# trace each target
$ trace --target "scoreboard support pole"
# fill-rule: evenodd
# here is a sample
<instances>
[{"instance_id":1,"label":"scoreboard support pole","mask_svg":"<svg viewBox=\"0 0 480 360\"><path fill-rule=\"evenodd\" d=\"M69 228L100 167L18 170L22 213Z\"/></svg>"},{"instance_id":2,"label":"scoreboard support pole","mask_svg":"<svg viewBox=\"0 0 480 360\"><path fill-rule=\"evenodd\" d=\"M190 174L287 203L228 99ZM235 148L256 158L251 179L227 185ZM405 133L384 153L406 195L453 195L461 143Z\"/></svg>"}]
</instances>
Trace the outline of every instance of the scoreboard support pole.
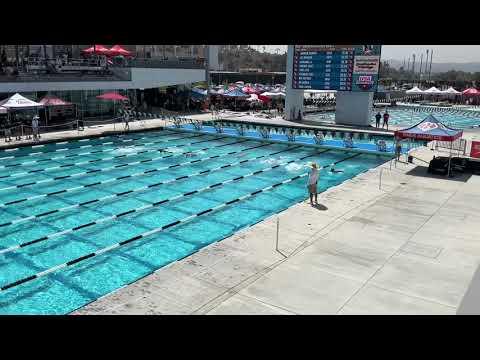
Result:
<instances>
[{"instance_id":1,"label":"scoreboard support pole","mask_svg":"<svg viewBox=\"0 0 480 360\"><path fill-rule=\"evenodd\" d=\"M365 126L369 126L372 120L373 92L336 92L336 106L335 123L345 125Z\"/></svg>"},{"instance_id":2,"label":"scoreboard support pole","mask_svg":"<svg viewBox=\"0 0 480 360\"><path fill-rule=\"evenodd\" d=\"M303 119L304 105L303 103L304 99L304 91L302 90L292 88L293 80L293 67L294 45L288 45L287 58L286 88L285 111L285 120L295 121L298 116L298 112L301 111Z\"/></svg>"}]
</instances>

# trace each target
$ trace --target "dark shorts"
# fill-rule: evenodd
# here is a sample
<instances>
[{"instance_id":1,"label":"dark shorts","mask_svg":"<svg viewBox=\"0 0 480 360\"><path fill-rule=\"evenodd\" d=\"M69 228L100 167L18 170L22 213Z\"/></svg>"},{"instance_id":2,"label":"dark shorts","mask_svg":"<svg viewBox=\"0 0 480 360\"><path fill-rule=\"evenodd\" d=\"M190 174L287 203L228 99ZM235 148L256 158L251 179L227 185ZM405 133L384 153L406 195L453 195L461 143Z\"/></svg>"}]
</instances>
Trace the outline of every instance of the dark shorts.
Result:
<instances>
[{"instance_id":1,"label":"dark shorts","mask_svg":"<svg viewBox=\"0 0 480 360\"><path fill-rule=\"evenodd\" d=\"M309 193L313 194L317 193L317 183L313 184L309 184L308 187Z\"/></svg>"}]
</instances>

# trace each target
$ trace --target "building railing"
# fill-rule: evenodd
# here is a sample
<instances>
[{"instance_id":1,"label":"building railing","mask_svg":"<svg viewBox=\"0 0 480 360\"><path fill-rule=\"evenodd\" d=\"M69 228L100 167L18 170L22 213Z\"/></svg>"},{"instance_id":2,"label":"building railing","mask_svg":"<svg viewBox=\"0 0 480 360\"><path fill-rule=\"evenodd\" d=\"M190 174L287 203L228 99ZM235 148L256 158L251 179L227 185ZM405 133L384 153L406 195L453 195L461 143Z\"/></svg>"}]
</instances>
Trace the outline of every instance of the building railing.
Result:
<instances>
[{"instance_id":1,"label":"building railing","mask_svg":"<svg viewBox=\"0 0 480 360\"><path fill-rule=\"evenodd\" d=\"M86 59L72 59L58 58L54 59L34 58L24 59L19 67L5 66L0 74L0 82L40 82L73 81L131 81L131 68L186 69L205 69L205 61L201 58L177 58L145 59L141 58L127 59L113 59L109 61L104 57L95 57Z\"/></svg>"}]
</instances>

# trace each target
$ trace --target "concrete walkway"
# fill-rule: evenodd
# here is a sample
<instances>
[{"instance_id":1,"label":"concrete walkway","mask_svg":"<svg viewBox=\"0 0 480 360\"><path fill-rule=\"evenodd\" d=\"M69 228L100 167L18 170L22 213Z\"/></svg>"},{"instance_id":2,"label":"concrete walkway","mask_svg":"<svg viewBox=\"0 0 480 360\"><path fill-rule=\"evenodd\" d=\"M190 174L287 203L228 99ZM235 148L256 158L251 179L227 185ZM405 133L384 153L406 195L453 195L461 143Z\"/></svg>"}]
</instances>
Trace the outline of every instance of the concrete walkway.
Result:
<instances>
[{"instance_id":1,"label":"concrete walkway","mask_svg":"<svg viewBox=\"0 0 480 360\"><path fill-rule=\"evenodd\" d=\"M305 202L292 207L279 214L280 224L279 253L275 249L277 215L220 242L209 245L192 256L171 264L136 282L102 298L79 310L73 314L454 314L480 260L480 244L478 237L480 214L480 178L476 176L460 175L452 179L438 176L428 176L423 165L399 163L390 170L390 162L324 192L319 198L321 206L315 209ZM428 160L435 153L423 147L416 156ZM382 175L381 190L379 186L380 171Z\"/></svg>"}]
</instances>

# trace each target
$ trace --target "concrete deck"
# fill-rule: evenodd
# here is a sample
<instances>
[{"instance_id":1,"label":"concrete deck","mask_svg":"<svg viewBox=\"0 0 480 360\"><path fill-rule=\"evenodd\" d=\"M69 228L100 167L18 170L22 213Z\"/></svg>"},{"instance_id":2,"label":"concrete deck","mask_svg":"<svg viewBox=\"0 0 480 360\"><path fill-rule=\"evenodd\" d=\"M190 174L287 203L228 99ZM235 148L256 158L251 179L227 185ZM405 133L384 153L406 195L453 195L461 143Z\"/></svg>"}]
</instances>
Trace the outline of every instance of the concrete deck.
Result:
<instances>
[{"instance_id":1,"label":"concrete deck","mask_svg":"<svg viewBox=\"0 0 480 360\"><path fill-rule=\"evenodd\" d=\"M426 168L419 164L398 163L396 167L386 163L323 193L318 197L322 206L315 208L304 202L290 208L279 214L280 223L279 252L275 251L276 216L267 219L220 242L209 245L190 257L171 264L140 280L100 299L80 309L72 314L454 314L480 261L480 243L478 236L480 213L480 177L464 175L449 179L439 176L427 176ZM422 147L417 152L417 157L429 160L434 152ZM382 175L382 184L379 190L380 171Z\"/></svg>"}]
</instances>

